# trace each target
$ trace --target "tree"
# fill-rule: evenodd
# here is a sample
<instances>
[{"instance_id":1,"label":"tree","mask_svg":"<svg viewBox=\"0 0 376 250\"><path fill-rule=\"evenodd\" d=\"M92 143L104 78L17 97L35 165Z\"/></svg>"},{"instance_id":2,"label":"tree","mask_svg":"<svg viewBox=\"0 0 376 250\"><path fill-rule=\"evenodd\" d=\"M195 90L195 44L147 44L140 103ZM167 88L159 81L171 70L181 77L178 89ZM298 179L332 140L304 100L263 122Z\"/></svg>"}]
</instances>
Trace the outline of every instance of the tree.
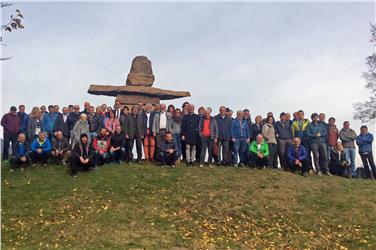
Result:
<instances>
[{"instance_id":1,"label":"tree","mask_svg":"<svg viewBox=\"0 0 376 250\"><path fill-rule=\"evenodd\" d=\"M9 21L5 24L3 25L2 23L1 28L2 31L12 32L12 30L23 29L24 27L22 23L23 15L20 10L16 9L14 14L10 16L10 17ZM1 2L1 8L13 6L12 5L11 3ZM2 61L11 59L11 57L1 57L0 60ZM0 41L2 46L6 46L7 45L3 43L3 38L4 37L0 36Z\"/></svg>"},{"instance_id":2,"label":"tree","mask_svg":"<svg viewBox=\"0 0 376 250\"><path fill-rule=\"evenodd\" d=\"M360 120L363 122L367 122L372 121L376 119L376 52L366 58L366 64L368 68L368 71L363 73L362 76L365 79L366 83L365 87L371 91L370 96L368 101L355 103L354 106L355 112L354 119ZM376 49L376 24L370 24L371 36L370 41Z\"/></svg>"}]
</instances>

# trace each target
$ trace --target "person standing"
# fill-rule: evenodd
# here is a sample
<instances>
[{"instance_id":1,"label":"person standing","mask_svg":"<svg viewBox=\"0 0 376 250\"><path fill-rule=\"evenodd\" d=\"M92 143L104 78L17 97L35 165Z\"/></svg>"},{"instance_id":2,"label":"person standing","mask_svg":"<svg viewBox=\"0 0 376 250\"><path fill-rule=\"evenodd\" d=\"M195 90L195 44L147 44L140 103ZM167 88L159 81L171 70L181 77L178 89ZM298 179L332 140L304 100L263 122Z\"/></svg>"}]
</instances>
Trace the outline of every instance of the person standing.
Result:
<instances>
[{"instance_id":1,"label":"person standing","mask_svg":"<svg viewBox=\"0 0 376 250\"><path fill-rule=\"evenodd\" d=\"M133 160L133 152L134 142L136 142L137 159L137 163L141 165L142 153L142 140L145 134L143 128L144 123L143 120L142 115L139 114L139 110L137 105L133 106L131 110L131 114L126 117L125 132L125 137L127 141L127 145L128 157L127 162L132 164Z\"/></svg>"},{"instance_id":2,"label":"person standing","mask_svg":"<svg viewBox=\"0 0 376 250\"><path fill-rule=\"evenodd\" d=\"M157 145L163 140L165 132L169 132L169 128L168 126L170 122L171 117L170 113L166 111L166 105L163 103L159 105L161 109L159 113L156 113L154 117L152 129L153 133L153 136L156 137L157 151L159 146Z\"/></svg>"},{"instance_id":3,"label":"person standing","mask_svg":"<svg viewBox=\"0 0 376 250\"><path fill-rule=\"evenodd\" d=\"M61 131L63 135L68 141L69 143L70 137L70 130L68 117L69 115L69 111L68 107L63 107L62 112L62 114L57 117L56 122L56 131Z\"/></svg>"},{"instance_id":4,"label":"person standing","mask_svg":"<svg viewBox=\"0 0 376 250\"><path fill-rule=\"evenodd\" d=\"M11 143L13 145L12 146L17 143L18 139L18 135L20 128L20 121L19 117L16 112L17 112L17 108L14 106L12 106L9 112L4 115L3 116L1 120L1 125L3 128L3 137L4 139L2 159L4 161L8 161L9 157L9 149Z\"/></svg>"},{"instance_id":5,"label":"person standing","mask_svg":"<svg viewBox=\"0 0 376 250\"><path fill-rule=\"evenodd\" d=\"M143 127L144 135L143 144L145 159L145 161L152 161L154 160L155 152L155 138L152 130L155 113L153 112L153 108L152 104L148 103L147 103L145 107L145 112L142 113L143 123Z\"/></svg>"},{"instance_id":6,"label":"person standing","mask_svg":"<svg viewBox=\"0 0 376 250\"><path fill-rule=\"evenodd\" d=\"M288 170L287 151L290 146L291 146L292 142L292 130L290 121L288 120L287 119L286 113L282 112L280 115L280 121L277 121L274 126L275 128L275 133L277 141L278 149L278 153L281 167L285 170Z\"/></svg>"},{"instance_id":7,"label":"person standing","mask_svg":"<svg viewBox=\"0 0 376 250\"><path fill-rule=\"evenodd\" d=\"M328 121L329 121L328 126L328 140L329 152L335 147L336 147L339 137L338 129L337 128L335 124L335 118L331 117ZM342 144L341 145L342 147Z\"/></svg>"},{"instance_id":8,"label":"person standing","mask_svg":"<svg viewBox=\"0 0 376 250\"><path fill-rule=\"evenodd\" d=\"M365 172L368 178L375 179L376 179L376 169L373 157L372 144L374 139L372 134L368 132L368 128L366 125L362 125L360 129L360 133L357 137L356 142L358 146L358 150L364 166Z\"/></svg>"},{"instance_id":9,"label":"person standing","mask_svg":"<svg viewBox=\"0 0 376 250\"><path fill-rule=\"evenodd\" d=\"M262 128L262 134L265 139L265 140L268 145L269 152L268 161L268 167L274 168L278 168L277 153L277 145L276 134L274 126L274 118L271 116L269 116L266 121Z\"/></svg>"},{"instance_id":10,"label":"person standing","mask_svg":"<svg viewBox=\"0 0 376 250\"><path fill-rule=\"evenodd\" d=\"M121 102L117 100L116 99L114 106L114 111L113 109L114 115L114 117L119 120L121 116L122 112L121 107Z\"/></svg>"},{"instance_id":11,"label":"person standing","mask_svg":"<svg viewBox=\"0 0 376 250\"><path fill-rule=\"evenodd\" d=\"M218 157L217 161L218 164L227 165L230 163L229 154L229 142L231 138L231 132L232 120L226 116L226 107L222 105L219 109L219 114L213 118L217 119L216 120L218 127L218 138L217 142L218 146Z\"/></svg>"},{"instance_id":12,"label":"person standing","mask_svg":"<svg viewBox=\"0 0 376 250\"><path fill-rule=\"evenodd\" d=\"M199 135L201 139L201 146L200 163L199 167L203 167L203 165L205 161L206 155L206 151L208 151L208 163L209 167L213 167L212 163L213 159L213 145L217 143L218 133L218 126L216 120L211 116L211 112L210 109L206 109L204 117L200 119L199 128Z\"/></svg>"},{"instance_id":13,"label":"person standing","mask_svg":"<svg viewBox=\"0 0 376 250\"><path fill-rule=\"evenodd\" d=\"M330 176L331 175L329 171L328 164L328 157L327 155L328 151L326 145L327 131L324 124L319 122L317 113L313 113L311 116L312 122L308 126L306 132L309 139L311 149L313 153L315 167L318 175L322 175L322 172ZM320 165L320 157L322 160L322 165Z\"/></svg>"},{"instance_id":14,"label":"person standing","mask_svg":"<svg viewBox=\"0 0 376 250\"><path fill-rule=\"evenodd\" d=\"M237 113L236 119L232 121L231 136L232 140L234 143L234 166L236 167L245 165L247 160L246 154L247 152L247 145L249 142L249 137L248 124L243 119L243 113L240 109ZM238 163L240 157L240 161L238 165Z\"/></svg>"},{"instance_id":15,"label":"person standing","mask_svg":"<svg viewBox=\"0 0 376 250\"><path fill-rule=\"evenodd\" d=\"M19 110L17 114L20 120L19 134L20 133L22 133L26 135L27 131L27 127L29 118L29 115L25 113L25 105L19 105Z\"/></svg>"},{"instance_id":16,"label":"person standing","mask_svg":"<svg viewBox=\"0 0 376 250\"><path fill-rule=\"evenodd\" d=\"M55 109L53 105L49 105L48 107L48 111L50 111L44 115L43 122L43 127L45 132L46 132L50 142L51 142L54 137L56 121L56 120L58 116L56 112L55 114Z\"/></svg>"},{"instance_id":17,"label":"person standing","mask_svg":"<svg viewBox=\"0 0 376 250\"><path fill-rule=\"evenodd\" d=\"M116 118L113 110L111 108L108 112L108 118L105 119L104 124L105 122L105 127L110 134L114 133L117 126L120 126L119 119Z\"/></svg>"},{"instance_id":18,"label":"person standing","mask_svg":"<svg viewBox=\"0 0 376 250\"><path fill-rule=\"evenodd\" d=\"M34 106L29 116L29 118L27 128L27 136L29 144L39 135L39 132L43 131L43 125L41 117L41 113L39 107L36 106L35 108Z\"/></svg>"},{"instance_id":19,"label":"person standing","mask_svg":"<svg viewBox=\"0 0 376 250\"><path fill-rule=\"evenodd\" d=\"M179 163L182 155L181 134L182 114L181 109L177 108L176 108L170 120L169 130L173 137L173 140L176 145L177 151L176 150L178 164Z\"/></svg>"},{"instance_id":20,"label":"person standing","mask_svg":"<svg viewBox=\"0 0 376 250\"><path fill-rule=\"evenodd\" d=\"M353 178L356 176L356 167L355 162L356 156L355 141L357 137L357 136L356 132L352 129L351 130L349 121L345 121L343 124L343 128L341 129L339 133L339 137L341 141L344 148L345 153L346 161L350 162L351 166L351 174Z\"/></svg>"},{"instance_id":21,"label":"person standing","mask_svg":"<svg viewBox=\"0 0 376 250\"><path fill-rule=\"evenodd\" d=\"M195 109L195 105L194 104L190 104L188 114L183 117L182 122L181 133L182 139L185 143L186 147L185 155L186 153L186 162L187 166L192 165L193 165L196 156L196 152L199 136L198 134L200 118L197 114L194 113Z\"/></svg>"},{"instance_id":22,"label":"person standing","mask_svg":"<svg viewBox=\"0 0 376 250\"><path fill-rule=\"evenodd\" d=\"M89 126L90 138L93 138L97 136L99 132L102 127L102 117L94 111L94 107L90 105L88 115L87 114L87 119Z\"/></svg>"}]
</instances>

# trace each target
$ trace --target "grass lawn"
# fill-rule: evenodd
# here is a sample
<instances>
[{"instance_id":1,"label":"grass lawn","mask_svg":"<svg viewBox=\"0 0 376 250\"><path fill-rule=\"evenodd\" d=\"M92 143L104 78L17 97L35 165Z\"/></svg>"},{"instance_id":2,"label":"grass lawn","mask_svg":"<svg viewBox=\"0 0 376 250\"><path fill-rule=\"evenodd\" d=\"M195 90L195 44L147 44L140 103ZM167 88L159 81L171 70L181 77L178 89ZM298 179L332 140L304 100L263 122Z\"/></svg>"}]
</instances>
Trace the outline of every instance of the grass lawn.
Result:
<instances>
[{"instance_id":1,"label":"grass lawn","mask_svg":"<svg viewBox=\"0 0 376 250\"><path fill-rule=\"evenodd\" d=\"M150 165L106 165L95 171L79 174L77 178L73 178L68 175L66 167L57 166L39 167L9 173L9 164L2 164L2 205L2 249L42 249L54 248L77 249L96 249L100 248L117 249L222 249L226 248L235 249L265 248L276 249L313 249L317 248L340 249L376 249L376 181L364 180L350 180L338 177L314 176L304 177L276 170L259 170L224 167L209 169L188 168L182 165L174 169L163 169Z\"/></svg>"}]
</instances>

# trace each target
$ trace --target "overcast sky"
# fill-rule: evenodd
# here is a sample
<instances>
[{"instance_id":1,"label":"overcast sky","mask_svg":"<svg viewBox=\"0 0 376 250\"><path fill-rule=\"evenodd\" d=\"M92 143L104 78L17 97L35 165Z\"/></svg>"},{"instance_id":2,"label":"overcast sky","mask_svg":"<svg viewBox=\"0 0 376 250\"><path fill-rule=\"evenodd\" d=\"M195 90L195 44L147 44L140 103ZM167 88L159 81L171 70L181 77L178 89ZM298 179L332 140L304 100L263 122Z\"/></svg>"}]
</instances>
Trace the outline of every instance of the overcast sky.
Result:
<instances>
[{"instance_id":1,"label":"overcast sky","mask_svg":"<svg viewBox=\"0 0 376 250\"><path fill-rule=\"evenodd\" d=\"M89 84L124 85L133 58L138 55L145 55L151 60L155 77L154 87L176 90L189 90L193 96L169 102L180 106L185 101L193 102L198 106L212 106L217 114L218 105L225 104L233 109L250 108L253 117L257 114L265 115L269 110L277 114L283 111L291 112L303 108L308 116L313 112L324 112L337 118L339 124L346 119L352 120L354 102L368 98L368 92L364 88L365 82L361 77L361 72L367 71L364 58L372 53L373 48L369 42L369 23L375 21L375 3L370 3L165 3L16 3L12 7L3 9L3 23L17 7L24 15L25 30L4 34L3 41L9 46L3 47L3 56L12 56L12 59L3 63L3 112L8 112L10 105L26 104L28 113L33 105L56 104L62 106L70 104L82 104L86 100L95 105L104 103L113 104L114 97L89 95L87 91ZM357 131L361 123L353 122Z\"/></svg>"}]
</instances>

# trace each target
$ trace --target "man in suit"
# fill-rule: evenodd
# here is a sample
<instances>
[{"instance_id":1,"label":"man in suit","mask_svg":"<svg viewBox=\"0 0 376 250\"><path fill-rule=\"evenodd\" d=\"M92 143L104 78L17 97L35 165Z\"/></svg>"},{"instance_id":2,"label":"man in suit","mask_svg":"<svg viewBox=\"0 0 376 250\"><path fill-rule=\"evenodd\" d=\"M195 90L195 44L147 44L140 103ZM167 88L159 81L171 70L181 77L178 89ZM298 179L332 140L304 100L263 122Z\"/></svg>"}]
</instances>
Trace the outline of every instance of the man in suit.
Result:
<instances>
[{"instance_id":1,"label":"man in suit","mask_svg":"<svg viewBox=\"0 0 376 250\"><path fill-rule=\"evenodd\" d=\"M137 106L133 106L130 114L126 116L125 127L125 136L127 140L128 153L128 157L127 161L128 163L132 163L133 159L133 155L132 151L133 149L134 143L136 140L137 159L137 163L139 164L141 163L142 153L142 140L144 137L143 119L141 115L139 114L139 110Z\"/></svg>"},{"instance_id":2,"label":"man in suit","mask_svg":"<svg viewBox=\"0 0 376 250\"><path fill-rule=\"evenodd\" d=\"M115 117L116 119L120 119L120 117L122 113L121 105L120 101L115 101L114 107L114 111Z\"/></svg>"},{"instance_id":3,"label":"man in suit","mask_svg":"<svg viewBox=\"0 0 376 250\"><path fill-rule=\"evenodd\" d=\"M62 110L62 114L57 117L56 121L55 130L57 131L61 131L63 135L68 141L69 143L70 135L70 130L68 117L69 113L69 111L67 107L64 107Z\"/></svg>"}]
</instances>

